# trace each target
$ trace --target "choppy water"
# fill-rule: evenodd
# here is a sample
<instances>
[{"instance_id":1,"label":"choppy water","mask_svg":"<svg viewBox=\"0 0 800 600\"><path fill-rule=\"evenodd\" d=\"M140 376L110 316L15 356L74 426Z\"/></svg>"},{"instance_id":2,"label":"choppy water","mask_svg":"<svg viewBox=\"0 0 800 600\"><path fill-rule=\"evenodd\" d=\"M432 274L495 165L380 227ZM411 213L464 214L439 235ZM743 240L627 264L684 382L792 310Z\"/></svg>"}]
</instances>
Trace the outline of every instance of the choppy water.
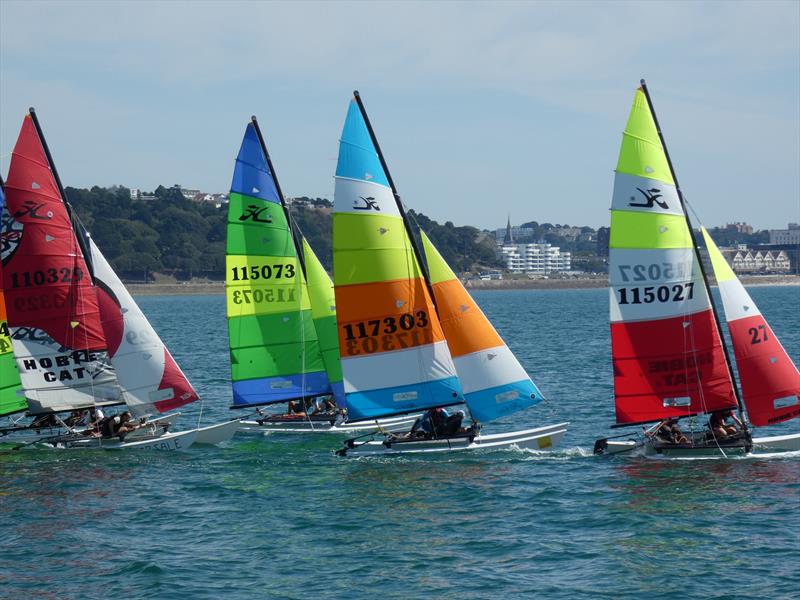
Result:
<instances>
[{"instance_id":1,"label":"choppy water","mask_svg":"<svg viewBox=\"0 0 800 600\"><path fill-rule=\"evenodd\" d=\"M346 460L333 456L336 436L240 436L221 448L193 448L187 453L156 453L34 450L0 453L0 598L338 598L488 598L540 597L557 598L791 598L800 590L800 457L670 461L639 458L598 458L591 455L594 438L608 434L613 417L606 290L538 291L477 292L476 298L550 400L492 428L496 430L571 420L571 428L561 447L550 453L503 451L415 457ZM228 417L229 392L223 297L141 298L139 302L205 399L203 422ZM800 287L751 288L752 295L793 358L800 361ZM772 432L798 431L800 425L792 422ZM196 421L199 409L191 408L184 426Z\"/></svg>"}]
</instances>

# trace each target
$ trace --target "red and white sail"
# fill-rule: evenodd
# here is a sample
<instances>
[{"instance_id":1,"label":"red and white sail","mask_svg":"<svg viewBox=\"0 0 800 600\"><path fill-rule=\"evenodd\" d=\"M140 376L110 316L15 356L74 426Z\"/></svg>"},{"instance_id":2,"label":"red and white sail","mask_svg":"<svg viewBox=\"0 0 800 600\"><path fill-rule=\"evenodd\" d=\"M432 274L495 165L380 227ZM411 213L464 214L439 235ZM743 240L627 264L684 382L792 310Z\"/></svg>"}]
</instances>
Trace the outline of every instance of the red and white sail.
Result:
<instances>
[{"instance_id":1,"label":"red and white sail","mask_svg":"<svg viewBox=\"0 0 800 600\"><path fill-rule=\"evenodd\" d=\"M135 416L142 416L158 412L162 413L199 399L197 393L143 313L93 241L88 239L93 266L103 330L107 341L109 355L123 393L124 400Z\"/></svg>"},{"instance_id":2,"label":"red and white sail","mask_svg":"<svg viewBox=\"0 0 800 600\"><path fill-rule=\"evenodd\" d=\"M10 334L24 392L32 413L58 412L102 404L122 403L121 392L112 366L109 361L106 341L101 322L98 300L89 269L75 235L72 223L32 117L27 114L13 152L6 189L7 217L3 219L2 245L3 281Z\"/></svg>"},{"instance_id":3,"label":"red and white sail","mask_svg":"<svg viewBox=\"0 0 800 600\"><path fill-rule=\"evenodd\" d=\"M720 291L731 337L745 405L750 421L757 426L771 425L800 416L800 373L746 290L725 259L706 230L701 228Z\"/></svg>"}]
</instances>

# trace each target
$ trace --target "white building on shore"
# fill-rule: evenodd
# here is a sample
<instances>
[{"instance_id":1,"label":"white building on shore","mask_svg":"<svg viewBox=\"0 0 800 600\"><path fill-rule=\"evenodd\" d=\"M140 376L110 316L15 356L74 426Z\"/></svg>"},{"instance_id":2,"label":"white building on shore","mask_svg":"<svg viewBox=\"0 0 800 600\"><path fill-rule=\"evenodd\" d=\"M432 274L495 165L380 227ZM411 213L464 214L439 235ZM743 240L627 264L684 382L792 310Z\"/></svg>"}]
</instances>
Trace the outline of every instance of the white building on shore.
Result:
<instances>
[{"instance_id":1,"label":"white building on shore","mask_svg":"<svg viewBox=\"0 0 800 600\"><path fill-rule=\"evenodd\" d=\"M509 271L541 275L546 275L552 272L563 272L571 270L571 252L561 252L560 247L541 242L539 243L517 244L503 244L500 248L501 257Z\"/></svg>"}]
</instances>

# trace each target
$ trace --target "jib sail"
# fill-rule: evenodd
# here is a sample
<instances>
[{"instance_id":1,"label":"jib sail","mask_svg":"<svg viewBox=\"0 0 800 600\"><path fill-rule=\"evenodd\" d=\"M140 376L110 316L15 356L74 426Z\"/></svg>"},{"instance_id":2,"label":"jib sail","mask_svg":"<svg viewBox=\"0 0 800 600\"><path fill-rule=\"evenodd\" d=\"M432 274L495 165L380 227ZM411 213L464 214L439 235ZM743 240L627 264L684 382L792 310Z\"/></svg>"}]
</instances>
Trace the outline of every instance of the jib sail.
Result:
<instances>
[{"instance_id":1,"label":"jib sail","mask_svg":"<svg viewBox=\"0 0 800 600\"><path fill-rule=\"evenodd\" d=\"M744 401L750 421L757 426L765 426L788 420L800 416L800 374L778 339L706 230L701 228L720 292L732 342Z\"/></svg>"},{"instance_id":2,"label":"jib sail","mask_svg":"<svg viewBox=\"0 0 800 600\"><path fill-rule=\"evenodd\" d=\"M125 402L136 417L143 416L157 412L166 412L199 399L198 395L160 338L98 248L87 234L87 244L90 250L93 266L95 284L99 301L101 321L111 361L122 389Z\"/></svg>"},{"instance_id":3,"label":"jib sail","mask_svg":"<svg viewBox=\"0 0 800 600\"><path fill-rule=\"evenodd\" d=\"M541 401L543 396L517 359L425 234L421 232L423 247L432 285L438 313L444 333L472 418L482 423L520 411Z\"/></svg>"}]
</instances>

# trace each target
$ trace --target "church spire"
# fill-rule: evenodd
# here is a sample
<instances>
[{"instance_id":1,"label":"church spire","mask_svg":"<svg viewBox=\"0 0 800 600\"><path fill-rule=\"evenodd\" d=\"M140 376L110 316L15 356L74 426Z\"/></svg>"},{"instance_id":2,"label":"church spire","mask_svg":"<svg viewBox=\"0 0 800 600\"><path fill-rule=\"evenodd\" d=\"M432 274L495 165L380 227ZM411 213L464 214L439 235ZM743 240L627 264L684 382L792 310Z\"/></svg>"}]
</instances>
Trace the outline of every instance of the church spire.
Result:
<instances>
[{"instance_id":1,"label":"church spire","mask_svg":"<svg viewBox=\"0 0 800 600\"><path fill-rule=\"evenodd\" d=\"M512 229L510 219L510 215L509 213L508 218L506 232L504 240L504 243L509 244L513 244L513 240Z\"/></svg>"}]
</instances>

